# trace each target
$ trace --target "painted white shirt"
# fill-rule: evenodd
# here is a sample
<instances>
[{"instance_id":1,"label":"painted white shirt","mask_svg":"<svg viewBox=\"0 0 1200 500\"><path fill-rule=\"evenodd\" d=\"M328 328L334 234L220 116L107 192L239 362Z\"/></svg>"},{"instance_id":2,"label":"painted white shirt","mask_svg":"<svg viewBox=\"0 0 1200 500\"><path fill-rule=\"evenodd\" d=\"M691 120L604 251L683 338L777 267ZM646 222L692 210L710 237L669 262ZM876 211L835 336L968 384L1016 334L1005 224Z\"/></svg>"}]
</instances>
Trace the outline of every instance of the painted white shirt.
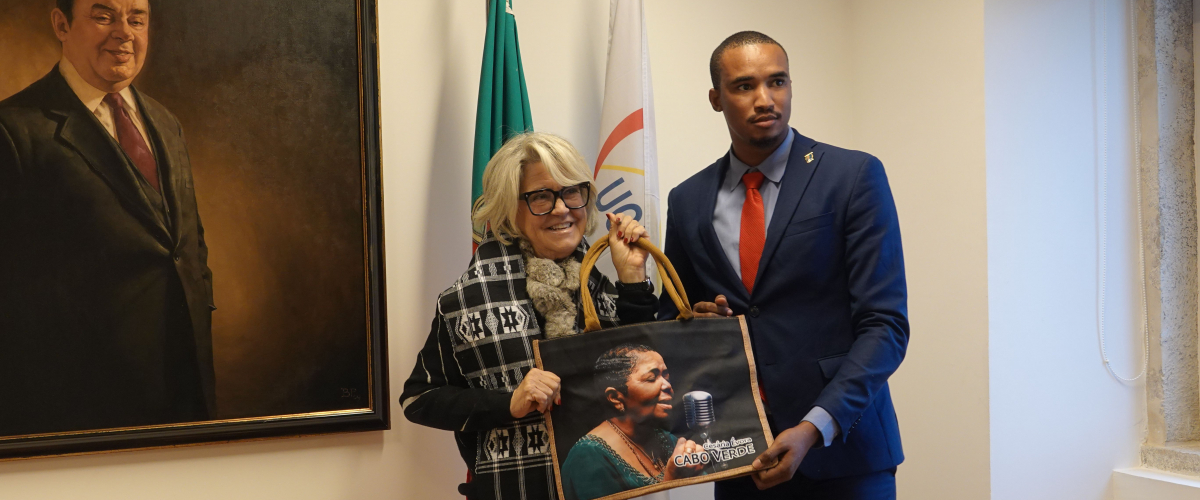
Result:
<instances>
[{"instance_id":1,"label":"painted white shirt","mask_svg":"<svg viewBox=\"0 0 1200 500\"><path fill-rule=\"evenodd\" d=\"M64 56L60 61L59 66L60 72L70 87L81 101L96 117L112 137L119 142L113 111L102 101L108 93L96 88L84 80L78 73L76 69ZM154 145L148 138L142 116L139 111L131 88L127 86L119 92L124 101L124 108L149 148L154 152Z\"/></svg>"}]
</instances>

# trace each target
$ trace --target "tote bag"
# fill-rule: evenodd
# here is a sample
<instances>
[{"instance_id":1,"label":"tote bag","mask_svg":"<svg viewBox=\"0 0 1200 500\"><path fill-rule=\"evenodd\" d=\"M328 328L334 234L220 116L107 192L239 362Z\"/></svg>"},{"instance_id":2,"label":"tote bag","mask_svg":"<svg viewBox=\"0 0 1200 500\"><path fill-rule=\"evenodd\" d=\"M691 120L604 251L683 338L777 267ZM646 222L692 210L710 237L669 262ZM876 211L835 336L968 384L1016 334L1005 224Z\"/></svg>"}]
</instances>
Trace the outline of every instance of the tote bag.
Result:
<instances>
[{"instance_id":1,"label":"tote bag","mask_svg":"<svg viewBox=\"0 0 1200 500\"><path fill-rule=\"evenodd\" d=\"M773 440L759 395L753 356L745 318L693 318L688 298L669 260L645 238L637 244L650 251L664 280L663 287L680 311L679 319L627 325L601 330L586 283L580 288L586 326L584 334L534 342L536 366L561 378L561 404L546 414L559 496L564 500L620 500L672 488L750 474L754 458L766 450ZM584 281L608 244L603 238L587 252L579 272ZM688 454L689 441L704 448Z\"/></svg>"}]
</instances>

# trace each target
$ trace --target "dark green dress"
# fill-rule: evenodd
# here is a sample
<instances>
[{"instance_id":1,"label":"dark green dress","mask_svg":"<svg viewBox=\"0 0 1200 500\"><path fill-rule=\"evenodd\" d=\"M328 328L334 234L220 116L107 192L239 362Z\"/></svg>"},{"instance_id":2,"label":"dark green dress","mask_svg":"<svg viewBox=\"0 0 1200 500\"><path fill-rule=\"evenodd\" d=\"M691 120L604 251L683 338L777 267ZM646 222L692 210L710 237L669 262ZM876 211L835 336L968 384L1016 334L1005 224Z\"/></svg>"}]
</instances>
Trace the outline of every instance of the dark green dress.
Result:
<instances>
[{"instance_id":1,"label":"dark green dress","mask_svg":"<svg viewBox=\"0 0 1200 500\"><path fill-rule=\"evenodd\" d=\"M589 500L661 482L663 478L662 474L654 478L648 476L624 460L601 438L588 433L572 446L565 461L561 467L564 494L567 500ZM669 432L659 429L657 435L661 448L657 450L645 450L651 453L668 458L673 451L677 438Z\"/></svg>"}]
</instances>

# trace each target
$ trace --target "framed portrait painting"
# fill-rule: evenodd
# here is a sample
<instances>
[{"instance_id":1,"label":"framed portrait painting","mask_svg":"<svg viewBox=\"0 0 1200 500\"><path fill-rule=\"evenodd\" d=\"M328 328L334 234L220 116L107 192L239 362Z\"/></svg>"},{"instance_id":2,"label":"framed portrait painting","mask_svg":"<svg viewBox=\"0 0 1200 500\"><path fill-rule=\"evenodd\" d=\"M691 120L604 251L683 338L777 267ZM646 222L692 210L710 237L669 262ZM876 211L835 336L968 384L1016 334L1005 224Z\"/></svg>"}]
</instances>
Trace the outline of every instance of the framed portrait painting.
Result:
<instances>
[{"instance_id":1,"label":"framed portrait painting","mask_svg":"<svg viewBox=\"0 0 1200 500\"><path fill-rule=\"evenodd\" d=\"M113 0L0 0L0 157L0 460L216 441L389 428L383 279L376 9L374 0L299 0L288 2Z\"/></svg>"}]
</instances>

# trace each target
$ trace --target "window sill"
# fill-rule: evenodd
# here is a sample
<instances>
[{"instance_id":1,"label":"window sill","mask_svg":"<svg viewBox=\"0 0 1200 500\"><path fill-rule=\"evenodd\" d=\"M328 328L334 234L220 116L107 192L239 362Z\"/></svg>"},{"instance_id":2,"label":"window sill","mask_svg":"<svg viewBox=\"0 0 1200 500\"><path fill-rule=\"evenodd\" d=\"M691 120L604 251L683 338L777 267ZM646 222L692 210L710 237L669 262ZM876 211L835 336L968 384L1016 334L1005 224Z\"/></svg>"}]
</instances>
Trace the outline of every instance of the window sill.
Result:
<instances>
[{"instance_id":1,"label":"window sill","mask_svg":"<svg viewBox=\"0 0 1200 500\"><path fill-rule=\"evenodd\" d=\"M1113 472L1113 500L1193 500L1200 496L1200 478L1192 477L1141 467L1122 469Z\"/></svg>"},{"instance_id":2,"label":"window sill","mask_svg":"<svg viewBox=\"0 0 1200 500\"><path fill-rule=\"evenodd\" d=\"M1142 467L1187 476L1200 476L1200 441L1183 442L1169 443L1164 445L1150 446L1143 445L1142 450Z\"/></svg>"}]
</instances>

